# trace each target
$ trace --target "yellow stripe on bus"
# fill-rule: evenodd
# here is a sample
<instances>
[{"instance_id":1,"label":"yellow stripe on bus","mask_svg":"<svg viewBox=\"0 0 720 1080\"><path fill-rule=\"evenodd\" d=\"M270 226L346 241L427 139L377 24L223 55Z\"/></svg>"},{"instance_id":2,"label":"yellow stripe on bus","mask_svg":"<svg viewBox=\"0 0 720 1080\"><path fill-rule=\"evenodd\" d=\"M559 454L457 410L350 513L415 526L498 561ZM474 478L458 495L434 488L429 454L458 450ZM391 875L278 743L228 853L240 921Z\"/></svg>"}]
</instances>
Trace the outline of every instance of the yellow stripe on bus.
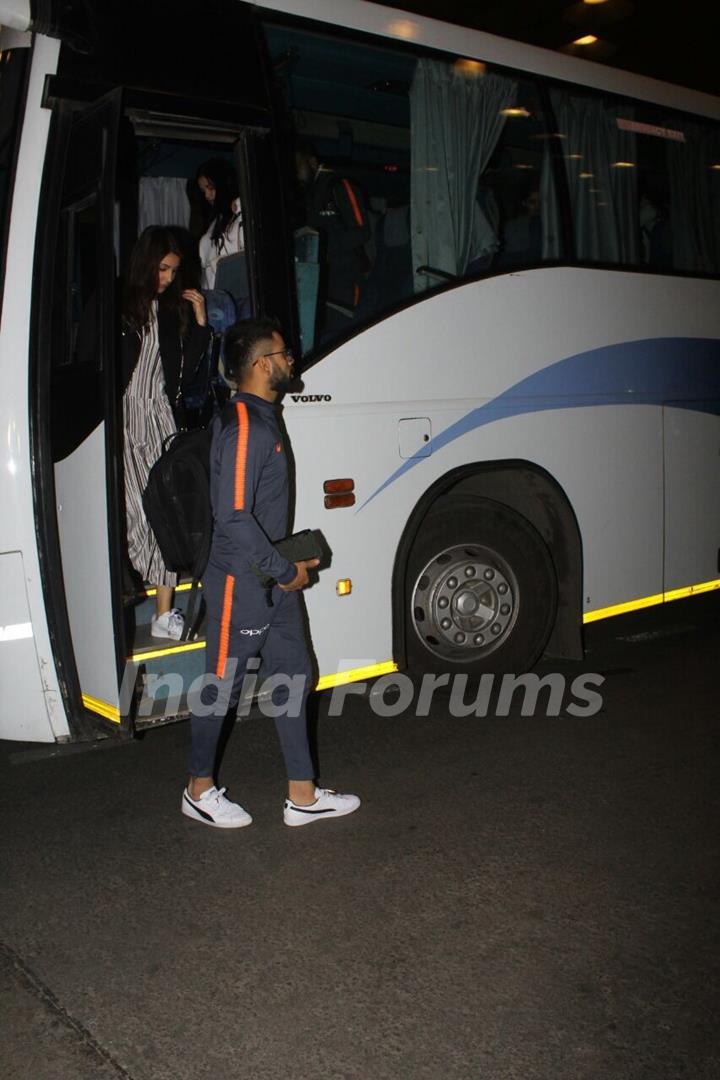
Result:
<instances>
[{"instance_id":1,"label":"yellow stripe on bus","mask_svg":"<svg viewBox=\"0 0 720 1080\"><path fill-rule=\"evenodd\" d=\"M398 671L398 666L393 660L340 672L333 675L327 675L320 677L315 689L319 691L354 682L368 679Z\"/></svg>"},{"instance_id":2,"label":"yellow stripe on bus","mask_svg":"<svg viewBox=\"0 0 720 1080\"><path fill-rule=\"evenodd\" d=\"M682 599L720 589L720 579L700 583L611 606L583 614L583 623L587 624L592 622L676 600Z\"/></svg>"},{"instance_id":3,"label":"yellow stripe on bus","mask_svg":"<svg viewBox=\"0 0 720 1080\"><path fill-rule=\"evenodd\" d=\"M121 723L121 717L118 707L83 693L82 697L83 705L89 710L98 714L106 719L119 724Z\"/></svg>"},{"instance_id":4,"label":"yellow stripe on bus","mask_svg":"<svg viewBox=\"0 0 720 1080\"><path fill-rule=\"evenodd\" d=\"M174 587L174 592L182 592L189 591L192 587L192 582L185 582L179 584ZM157 587L146 588L144 593L145 597L154 597L157 593ZM202 583L198 582L198 588L202 590Z\"/></svg>"},{"instance_id":5,"label":"yellow stripe on bus","mask_svg":"<svg viewBox=\"0 0 720 1080\"><path fill-rule=\"evenodd\" d=\"M205 648L205 641L198 641L196 642L188 642L183 644L161 648L149 648L145 650L141 649L133 653L128 659L129 662L139 662L180 653L183 653Z\"/></svg>"}]
</instances>

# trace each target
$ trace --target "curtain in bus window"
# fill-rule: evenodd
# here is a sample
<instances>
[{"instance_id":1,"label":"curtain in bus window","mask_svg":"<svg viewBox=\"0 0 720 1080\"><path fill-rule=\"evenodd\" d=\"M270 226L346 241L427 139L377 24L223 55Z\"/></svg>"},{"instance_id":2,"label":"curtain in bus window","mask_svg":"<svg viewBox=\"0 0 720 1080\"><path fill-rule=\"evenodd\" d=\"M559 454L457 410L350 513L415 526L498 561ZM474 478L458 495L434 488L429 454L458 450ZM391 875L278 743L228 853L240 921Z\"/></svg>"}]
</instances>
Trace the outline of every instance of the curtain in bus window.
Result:
<instances>
[{"instance_id":1,"label":"curtain in bus window","mask_svg":"<svg viewBox=\"0 0 720 1080\"><path fill-rule=\"evenodd\" d=\"M551 153L547 142L544 149L540 175L540 187L542 234L542 260L559 259L561 248L560 220L559 216Z\"/></svg>"},{"instance_id":2,"label":"curtain in bus window","mask_svg":"<svg viewBox=\"0 0 720 1080\"><path fill-rule=\"evenodd\" d=\"M190 220L190 206L186 191L187 180L183 178L171 177L145 176L140 178L139 191L138 228L141 233L148 225L176 225L187 228Z\"/></svg>"},{"instance_id":3,"label":"curtain in bus window","mask_svg":"<svg viewBox=\"0 0 720 1080\"><path fill-rule=\"evenodd\" d=\"M674 268L682 270L707 273L717 271L720 252L720 206L717 191L713 200L713 176L712 165L720 160L720 141L715 133L709 133L700 124L680 123L674 118L671 124L675 130L682 130L684 142L668 141L668 164L670 183L670 218Z\"/></svg>"},{"instance_id":4,"label":"curtain in bus window","mask_svg":"<svg viewBox=\"0 0 720 1080\"><path fill-rule=\"evenodd\" d=\"M497 234L477 203L478 183L497 143L506 119L502 111L511 106L516 99L517 83L495 74L484 74L480 64L469 75L441 61L419 60L410 92L411 120L411 218L413 268L426 265L452 275L462 275L469 261L498 248ZM438 278L415 274L415 291L421 291L438 283Z\"/></svg>"},{"instance_id":5,"label":"curtain in bus window","mask_svg":"<svg viewBox=\"0 0 720 1080\"><path fill-rule=\"evenodd\" d=\"M554 89L551 94L559 131L564 134L565 157L574 226L577 259L594 262L633 264L639 260L639 231L636 168L636 139L634 134L620 129L617 123L619 116L630 120L631 109L606 109L601 99L576 97Z\"/></svg>"}]
</instances>

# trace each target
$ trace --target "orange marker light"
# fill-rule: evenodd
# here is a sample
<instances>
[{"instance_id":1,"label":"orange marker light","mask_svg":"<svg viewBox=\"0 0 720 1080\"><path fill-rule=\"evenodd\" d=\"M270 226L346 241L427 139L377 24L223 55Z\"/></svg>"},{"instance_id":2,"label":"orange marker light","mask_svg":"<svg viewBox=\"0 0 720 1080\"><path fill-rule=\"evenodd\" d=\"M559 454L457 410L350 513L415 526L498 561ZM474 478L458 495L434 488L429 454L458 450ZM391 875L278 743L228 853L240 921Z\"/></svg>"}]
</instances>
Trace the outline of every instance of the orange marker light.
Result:
<instances>
[{"instance_id":1,"label":"orange marker light","mask_svg":"<svg viewBox=\"0 0 720 1080\"><path fill-rule=\"evenodd\" d=\"M324 505L326 509L332 509L337 508L350 507L355 504L356 498L354 493L347 493L345 494L326 495L324 498Z\"/></svg>"},{"instance_id":2,"label":"orange marker light","mask_svg":"<svg viewBox=\"0 0 720 1080\"><path fill-rule=\"evenodd\" d=\"M334 479L324 481L323 486L324 493L329 494L335 494L347 492L352 492L354 489L354 480L349 477L344 479Z\"/></svg>"},{"instance_id":3,"label":"orange marker light","mask_svg":"<svg viewBox=\"0 0 720 1080\"><path fill-rule=\"evenodd\" d=\"M349 595L352 591L352 583L351 579L339 579L336 584L336 594L339 596Z\"/></svg>"}]
</instances>

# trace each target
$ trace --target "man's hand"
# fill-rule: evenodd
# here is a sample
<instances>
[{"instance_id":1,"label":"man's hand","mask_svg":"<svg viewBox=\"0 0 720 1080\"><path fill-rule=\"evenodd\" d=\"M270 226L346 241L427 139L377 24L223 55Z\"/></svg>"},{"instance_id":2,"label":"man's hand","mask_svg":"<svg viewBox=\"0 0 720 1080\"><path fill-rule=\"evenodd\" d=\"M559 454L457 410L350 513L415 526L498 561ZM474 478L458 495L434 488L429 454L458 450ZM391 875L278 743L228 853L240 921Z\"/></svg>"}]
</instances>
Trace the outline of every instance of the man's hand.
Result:
<instances>
[{"instance_id":1,"label":"man's hand","mask_svg":"<svg viewBox=\"0 0 720 1080\"><path fill-rule=\"evenodd\" d=\"M319 558L301 561L294 563L297 569L297 573L294 579L290 582L286 584L277 586L282 590L289 592L299 590L307 586L309 580L308 569L315 567L319 564Z\"/></svg>"}]
</instances>

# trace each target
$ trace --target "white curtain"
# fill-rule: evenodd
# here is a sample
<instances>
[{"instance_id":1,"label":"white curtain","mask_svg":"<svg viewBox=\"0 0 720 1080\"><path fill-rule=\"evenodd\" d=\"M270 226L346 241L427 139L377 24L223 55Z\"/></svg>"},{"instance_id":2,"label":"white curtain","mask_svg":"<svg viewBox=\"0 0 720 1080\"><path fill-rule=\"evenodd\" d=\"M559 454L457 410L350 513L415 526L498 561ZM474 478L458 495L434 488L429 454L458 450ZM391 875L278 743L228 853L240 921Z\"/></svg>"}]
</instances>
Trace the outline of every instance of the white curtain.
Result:
<instances>
[{"instance_id":1,"label":"white curtain","mask_svg":"<svg viewBox=\"0 0 720 1080\"><path fill-rule=\"evenodd\" d=\"M674 268L683 270L708 273L717 272L720 255L720 199L718 191L713 192L714 175L711 166L720 160L720 140L698 124L688 123L681 125L673 118L672 125L676 130L682 126L685 142L668 142L668 161L670 184L670 215Z\"/></svg>"},{"instance_id":2,"label":"white curtain","mask_svg":"<svg viewBox=\"0 0 720 1080\"><path fill-rule=\"evenodd\" d=\"M477 72L467 74L444 62L422 59L417 64L410 94L412 148L411 153L411 220L413 269L428 265L453 275L462 274L470 260L481 254L476 249L480 235L490 226L485 214L481 219L477 201L479 178L486 167L507 120L502 111L514 104L518 84L502 76ZM415 290L420 291L438 283L437 279L415 274ZM486 249L489 236L483 239Z\"/></svg>"},{"instance_id":3,"label":"white curtain","mask_svg":"<svg viewBox=\"0 0 720 1080\"><path fill-rule=\"evenodd\" d=\"M183 177L140 177L139 192L138 227L140 233L149 225L176 225L187 228L190 220L190 205L186 192L187 180Z\"/></svg>"},{"instance_id":4,"label":"white curtain","mask_svg":"<svg viewBox=\"0 0 720 1080\"><path fill-rule=\"evenodd\" d=\"M588 261L633 264L639 262L639 237L636 141L634 134L617 128L618 110L605 107L600 99L575 97L563 91L553 90L551 95L559 132L565 135L563 143L572 210L577 258ZM622 115L628 118L628 110L624 109Z\"/></svg>"}]
</instances>

